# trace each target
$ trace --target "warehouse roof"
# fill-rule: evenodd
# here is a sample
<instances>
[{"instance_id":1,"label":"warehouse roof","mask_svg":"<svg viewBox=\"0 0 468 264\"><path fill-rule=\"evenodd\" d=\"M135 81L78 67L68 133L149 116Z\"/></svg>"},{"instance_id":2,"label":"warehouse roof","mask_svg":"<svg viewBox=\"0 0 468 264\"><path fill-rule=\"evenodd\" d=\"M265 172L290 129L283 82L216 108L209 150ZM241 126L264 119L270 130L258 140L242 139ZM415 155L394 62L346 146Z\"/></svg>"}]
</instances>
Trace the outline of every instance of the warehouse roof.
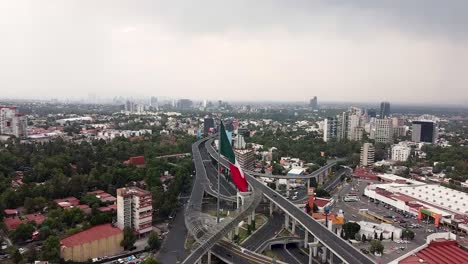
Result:
<instances>
[{"instance_id":1,"label":"warehouse roof","mask_svg":"<svg viewBox=\"0 0 468 264\"><path fill-rule=\"evenodd\" d=\"M104 238L110 237L118 234L123 232L118 228L111 225L113 224L102 224L88 229L83 231L67 237L61 240L61 245L67 247L71 247L87 243Z\"/></svg>"}]
</instances>

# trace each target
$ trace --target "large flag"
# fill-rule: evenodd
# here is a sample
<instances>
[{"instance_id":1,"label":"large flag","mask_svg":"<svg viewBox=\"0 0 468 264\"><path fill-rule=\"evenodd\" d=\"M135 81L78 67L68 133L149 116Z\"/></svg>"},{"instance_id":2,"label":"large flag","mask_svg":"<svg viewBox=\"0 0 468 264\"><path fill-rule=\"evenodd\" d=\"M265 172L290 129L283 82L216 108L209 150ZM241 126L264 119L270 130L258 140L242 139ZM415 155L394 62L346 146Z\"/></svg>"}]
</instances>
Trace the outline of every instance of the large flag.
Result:
<instances>
[{"instance_id":1,"label":"large flag","mask_svg":"<svg viewBox=\"0 0 468 264\"><path fill-rule=\"evenodd\" d=\"M220 130L220 135L219 150L221 155L225 156L229 163L229 167L231 174L232 180L237 187L241 192L246 192L248 184L246 180L245 176L237 160L236 160L234 152L231 145L224 127L224 125L221 121Z\"/></svg>"}]
</instances>

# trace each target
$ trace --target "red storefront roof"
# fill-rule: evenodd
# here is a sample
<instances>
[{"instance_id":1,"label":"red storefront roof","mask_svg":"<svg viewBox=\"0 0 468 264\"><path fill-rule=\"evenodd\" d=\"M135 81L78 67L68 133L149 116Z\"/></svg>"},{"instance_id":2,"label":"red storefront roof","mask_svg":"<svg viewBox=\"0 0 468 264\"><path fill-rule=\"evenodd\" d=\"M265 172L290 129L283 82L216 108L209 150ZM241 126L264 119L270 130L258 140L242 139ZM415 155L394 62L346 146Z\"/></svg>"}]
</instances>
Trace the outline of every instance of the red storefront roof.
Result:
<instances>
[{"instance_id":1,"label":"red storefront roof","mask_svg":"<svg viewBox=\"0 0 468 264\"><path fill-rule=\"evenodd\" d=\"M330 200L320 198L316 198L314 201L314 202L317 206L318 207L323 207L327 205L330 201Z\"/></svg>"},{"instance_id":2,"label":"red storefront roof","mask_svg":"<svg viewBox=\"0 0 468 264\"><path fill-rule=\"evenodd\" d=\"M457 242L455 241L436 241L429 243L428 247L416 253L415 256L411 256L404 259L399 262L401 264L414 264L418 263L439 264L455 264L468 263L468 252L458 247Z\"/></svg>"},{"instance_id":3,"label":"red storefront roof","mask_svg":"<svg viewBox=\"0 0 468 264\"><path fill-rule=\"evenodd\" d=\"M110 224L105 224L101 225L98 225L65 238L61 241L61 245L67 247L71 247L87 243L104 238L116 235L123 232L120 229L115 227Z\"/></svg>"},{"instance_id":4,"label":"red storefront roof","mask_svg":"<svg viewBox=\"0 0 468 264\"><path fill-rule=\"evenodd\" d=\"M4 212L6 215L14 215L18 214L18 211L15 209L5 209Z\"/></svg>"}]
</instances>

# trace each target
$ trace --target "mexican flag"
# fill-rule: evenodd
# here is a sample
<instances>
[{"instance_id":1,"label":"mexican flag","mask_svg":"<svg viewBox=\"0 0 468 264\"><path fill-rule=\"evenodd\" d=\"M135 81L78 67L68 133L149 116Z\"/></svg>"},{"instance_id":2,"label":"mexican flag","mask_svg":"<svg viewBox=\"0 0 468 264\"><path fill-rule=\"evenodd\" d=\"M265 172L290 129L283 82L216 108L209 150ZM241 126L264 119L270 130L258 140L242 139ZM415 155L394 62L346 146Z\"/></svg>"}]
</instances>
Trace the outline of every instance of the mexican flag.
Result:
<instances>
[{"instance_id":1,"label":"mexican flag","mask_svg":"<svg viewBox=\"0 0 468 264\"><path fill-rule=\"evenodd\" d=\"M245 176L238 162L235 157L235 155L226 133L223 123L221 121L220 130L220 137L219 148L220 154L224 156L229 162L229 167L231 174L232 180L237 187L241 192L246 192L248 184L246 180Z\"/></svg>"}]
</instances>

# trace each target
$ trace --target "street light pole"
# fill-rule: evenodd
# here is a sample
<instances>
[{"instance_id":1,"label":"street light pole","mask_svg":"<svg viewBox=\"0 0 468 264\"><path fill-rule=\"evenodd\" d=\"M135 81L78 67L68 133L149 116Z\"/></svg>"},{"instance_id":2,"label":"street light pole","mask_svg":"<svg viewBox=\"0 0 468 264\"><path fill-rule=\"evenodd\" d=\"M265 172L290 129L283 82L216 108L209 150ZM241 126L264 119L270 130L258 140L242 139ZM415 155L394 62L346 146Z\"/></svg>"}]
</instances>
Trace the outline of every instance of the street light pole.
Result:
<instances>
[{"instance_id":1,"label":"street light pole","mask_svg":"<svg viewBox=\"0 0 468 264\"><path fill-rule=\"evenodd\" d=\"M218 170L217 177L218 175L217 182L218 187L217 200L217 223L221 222L220 221L220 175L221 177L220 169L220 163L221 139L221 125L222 124L220 123L218 131L218 163L217 172ZM221 122L221 119L220 121Z\"/></svg>"}]
</instances>

